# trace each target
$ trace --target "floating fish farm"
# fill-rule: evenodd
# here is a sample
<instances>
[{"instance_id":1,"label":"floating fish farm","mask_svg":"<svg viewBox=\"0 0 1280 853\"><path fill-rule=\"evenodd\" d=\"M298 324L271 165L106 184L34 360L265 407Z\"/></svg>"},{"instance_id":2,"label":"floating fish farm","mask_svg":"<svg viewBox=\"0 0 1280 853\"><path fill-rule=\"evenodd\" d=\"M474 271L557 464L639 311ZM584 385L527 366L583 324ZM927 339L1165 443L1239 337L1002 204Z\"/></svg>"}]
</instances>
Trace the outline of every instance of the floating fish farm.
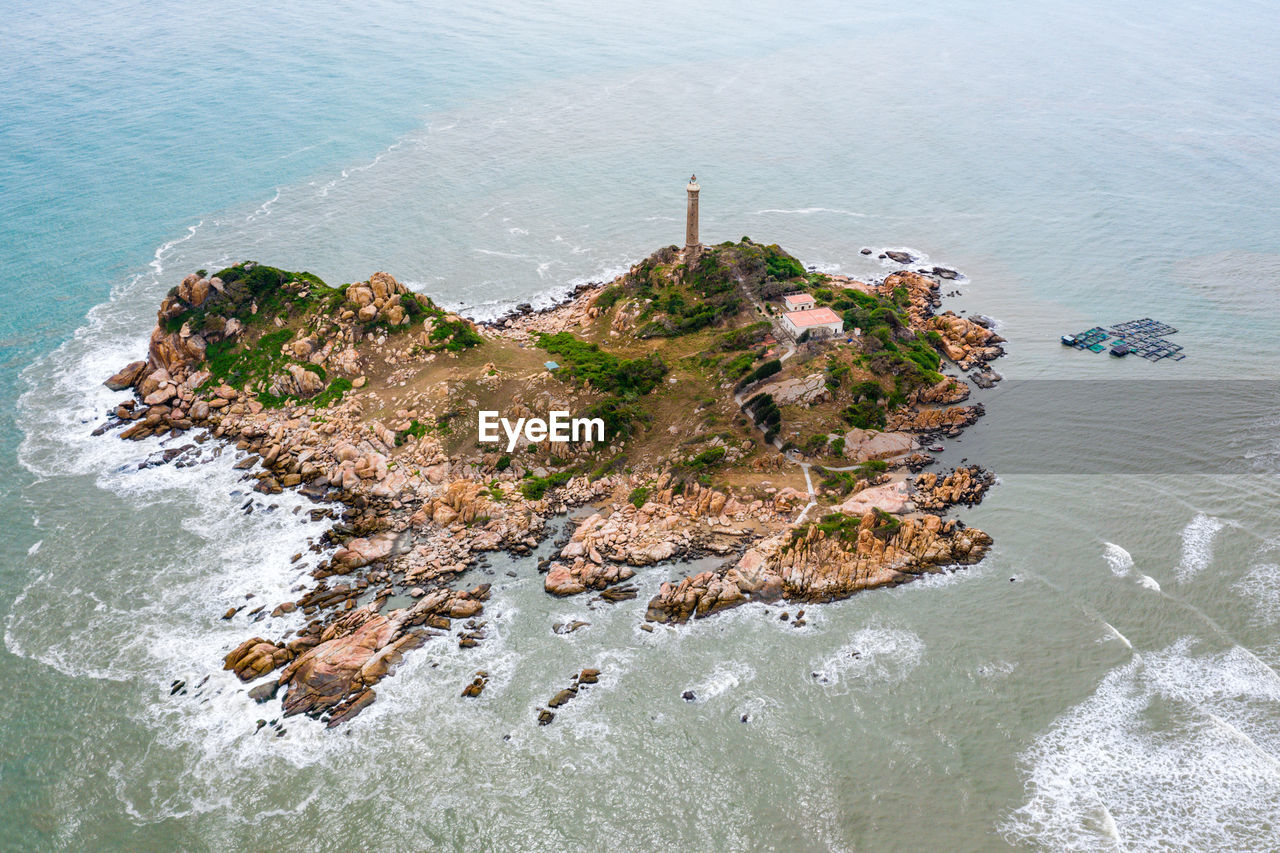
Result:
<instances>
[{"instance_id":1,"label":"floating fish farm","mask_svg":"<svg viewBox=\"0 0 1280 853\"><path fill-rule=\"evenodd\" d=\"M1097 353L1109 350L1113 357L1125 357L1132 354L1154 362L1164 359L1179 361L1186 357L1181 346L1166 340L1166 336L1177 333L1178 329L1150 318L1140 318L1106 328L1097 326L1082 332L1062 336L1061 341L1064 345Z\"/></svg>"}]
</instances>

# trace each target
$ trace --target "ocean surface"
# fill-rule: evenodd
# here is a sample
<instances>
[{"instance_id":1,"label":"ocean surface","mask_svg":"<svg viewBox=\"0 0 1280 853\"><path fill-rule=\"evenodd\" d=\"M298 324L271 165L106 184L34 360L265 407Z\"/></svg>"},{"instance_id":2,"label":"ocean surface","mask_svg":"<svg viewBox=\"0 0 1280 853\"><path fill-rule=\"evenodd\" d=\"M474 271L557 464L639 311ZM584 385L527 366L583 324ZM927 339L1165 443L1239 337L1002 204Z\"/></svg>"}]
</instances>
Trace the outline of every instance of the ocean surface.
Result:
<instances>
[{"instance_id":1,"label":"ocean surface","mask_svg":"<svg viewBox=\"0 0 1280 853\"><path fill-rule=\"evenodd\" d=\"M1280 19L1266 2L787 3L424 3L200 4L8 0L0 36L0 368L0 849L277 850L415 849L912 850L1280 850ZM250 258L345 283L384 269L445 305L481 318L522 300L546 304L579 282L606 278L683 234L684 181L700 177L703 238L775 240L808 264L861 276L888 271L860 248L901 248L964 273L946 307L993 316L1009 341L1002 385L979 396L989 414L944 456L992 466L1001 483L962 518L995 536L995 553L974 568L809 609L799 631L754 604L677 630L639 631L646 599L683 565L641 570L639 599L606 608L545 596L532 560L493 561L492 637L475 650L428 648L409 657L369 711L337 731L290 719L281 737L253 731L263 712L219 662L257 626L219 617L247 594L275 603L303 578L288 558L320 530L292 513L302 500L285 494L245 516L231 453L193 468L136 468L159 444L89 436L115 398L99 382L143 351L160 297L187 273ZM1174 364L1064 349L1060 333L1147 316L1173 324L1188 357ZM539 729L534 710L584 664L602 668L601 683ZM492 676L479 701L457 695L478 668ZM549 629L571 617L592 625L567 637Z\"/></svg>"}]
</instances>

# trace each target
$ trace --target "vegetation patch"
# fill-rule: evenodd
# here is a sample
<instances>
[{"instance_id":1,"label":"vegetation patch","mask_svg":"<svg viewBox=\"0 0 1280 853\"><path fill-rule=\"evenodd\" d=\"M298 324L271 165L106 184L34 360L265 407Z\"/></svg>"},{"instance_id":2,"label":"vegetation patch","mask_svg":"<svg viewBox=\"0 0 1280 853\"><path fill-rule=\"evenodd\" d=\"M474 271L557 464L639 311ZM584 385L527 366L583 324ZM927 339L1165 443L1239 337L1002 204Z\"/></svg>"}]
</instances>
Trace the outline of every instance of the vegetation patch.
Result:
<instances>
[{"instance_id":1,"label":"vegetation patch","mask_svg":"<svg viewBox=\"0 0 1280 853\"><path fill-rule=\"evenodd\" d=\"M763 379L775 375L781 371L782 365L780 359L773 359L763 363L753 370L738 383L737 391Z\"/></svg>"},{"instance_id":2,"label":"vegetation patch","mask_svg":"<svg viewBox=\"0 0 1280 853\"><path fill-rule=\"evenodd\" d=\"M723 460L727 453L726 447L713 447L705 450L688 460L688 466L696 471L702 471L718 465Z\"/></svg>"},{"instance_id":3,"label":"vegetation patch","mask_svg":"<svg viewBox=\"0 0 1280 853\"><path fill-rule=\"evenodd\" d=\"M561 332L553 335L543 334L539 335L538 346L559 357L562 362L555 375L563 379L580 379L598 390L630 400L648 393L660 383L667 370L667 366L658 355L626 360L604 351L596 344L586 342L567 332Z\"/></svg>"},{"instance_id":4,"label":"vegetation patch","mask_svg":"<svg viewBox=\"0 0 1280 853\"><path fill-rule=\"evenodd\" d=\"M352 389L352 381L344 377L340 377L333 380L325 390L312 399L311 403L318 408L327 407L340 400L344 394Z\"/></svg>"},{"instance_id":5,"label":"vegetation patch","mask_svg":"<svg viewBox=\"0 0 1280 853\"><path fill-rule=\"evenodd\" d=\"M409 437L417 438L419 439L426 435L429 430L428 425L423 423L416 419L413 419L407 428L397 431L395 438L395 446L402 446Z\"/></svg>"},{"instance_id":6,"label":"vegetation patch","mask_svg":"<svg viewBox=\"0 0 1280 853\"><path fill-rule=\"evenodd\" d=\"M757 427L765 431L765 443L771 443L777 436L780 429L781 411L771 394L763 393L754 396L744 404L744 409L752 418Z\"/></svg>"},{"instance_id":7,"label":"vegetation patch","mask_svg":"<svg viewBox=\"0 0 1280 853\"><path fill-rule=\"evenodd\" d=\"M552 473L545 477L540 477L530 474L519 486L521 493L527 500L534 501L541 499L549 489L564 485L574 476L573 470L566 469L562 471Z\"/></svg>"}]
</instances>

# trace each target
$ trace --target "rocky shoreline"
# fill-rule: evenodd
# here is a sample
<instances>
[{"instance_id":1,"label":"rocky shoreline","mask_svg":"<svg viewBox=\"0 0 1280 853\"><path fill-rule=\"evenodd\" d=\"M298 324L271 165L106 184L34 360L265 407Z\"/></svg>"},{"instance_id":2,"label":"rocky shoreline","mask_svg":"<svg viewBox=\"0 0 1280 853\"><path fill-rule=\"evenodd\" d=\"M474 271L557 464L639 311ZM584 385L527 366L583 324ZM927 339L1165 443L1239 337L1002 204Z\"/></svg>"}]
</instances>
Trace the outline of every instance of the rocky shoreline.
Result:
<instances>
[{"instance_id":1,"label":"rocky shoreline","mask_svg":"<svg viewBox=\"0 0 1280 853\"><path fill-rule=\"evenodd\" d=\"M704 457L752 475L754 481L707 485L676 457L629 456L625 437L573 449L568 460L531 443L507 455L458 439L458 410L491 392L516 414L550 406L581 407L591 396L539 369L532 349L547 335L595 329L602 338L628 339L641 312L633 302L607 306L602 298L620 283L582 285L561 305L535 312L531 306L479 326L438 308L384 273L338 289L311 277L245 263L216 276L188 275L162 302L146 359L132 363L107 380L108 387L133 394L115 407L107 430L133 440L195 432L195 442L160 451L148 464L189 464L201 444L213 439L246 454L236 465L259 494L295 489L317 502L311 518L335 521L308 558L314 583L299 598L223 615L247 626L267 618L289 620L293 626L274 637L249 636L223 659L260 703L281 699L284 716L305 715L337 727L376 700L375 687L409 651L428 642L483 643L489 585L454 589L459 577L491 551L528 554L549 534L548 520L577 506L595 507L543 565L545 591L560 597L599 592L606 601L635 598L635 569L676 560L723 556L723 567L662 585L645 612L648 623L679 623L752 601L824 602L981 559L992 542L985 533L941 517L951 506L976 503L995 478L977 467L908 476L932 460L918 450L935 435L957 435L981 416L982 406L963 406L969 386L954 378L913 392L906 405L888 412L883 432L855 427L838 437L858 469L846 496L774 486L759 476L795 467L797 461L756 440L710 438ZM986 364L1002 354L999 337L979 323L935 310L939 302L937 278L903 270L874 285L833 283L883 294L905 292L908 323L961 370L990 371ZM563 697L561 705L599 673L586 665ZM479 696L488 677L480 672L462 695ZM821 521L806 520L814 505L830 503ZM646 434L662 435L659 421Z\"/></svg>"}]
</instances>

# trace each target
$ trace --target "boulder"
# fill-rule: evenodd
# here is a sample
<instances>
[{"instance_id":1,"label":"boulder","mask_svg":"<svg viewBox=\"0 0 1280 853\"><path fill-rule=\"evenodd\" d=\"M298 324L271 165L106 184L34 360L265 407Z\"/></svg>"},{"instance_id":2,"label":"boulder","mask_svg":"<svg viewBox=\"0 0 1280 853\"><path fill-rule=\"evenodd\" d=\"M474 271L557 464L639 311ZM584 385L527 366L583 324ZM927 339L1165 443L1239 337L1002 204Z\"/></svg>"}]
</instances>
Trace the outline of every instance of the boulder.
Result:
<instances>
[{"instance_id":1,"label":"boulder","mask_svg":"<svg viewBox=\"0 0 1280 853\"><path fill-rule=\"evenodd\" d=\"M138 360L130 363L104 382L110 390L120 391L135 385L142 376L147 364L146 360Z\"/></svg>"}]
</instances>

